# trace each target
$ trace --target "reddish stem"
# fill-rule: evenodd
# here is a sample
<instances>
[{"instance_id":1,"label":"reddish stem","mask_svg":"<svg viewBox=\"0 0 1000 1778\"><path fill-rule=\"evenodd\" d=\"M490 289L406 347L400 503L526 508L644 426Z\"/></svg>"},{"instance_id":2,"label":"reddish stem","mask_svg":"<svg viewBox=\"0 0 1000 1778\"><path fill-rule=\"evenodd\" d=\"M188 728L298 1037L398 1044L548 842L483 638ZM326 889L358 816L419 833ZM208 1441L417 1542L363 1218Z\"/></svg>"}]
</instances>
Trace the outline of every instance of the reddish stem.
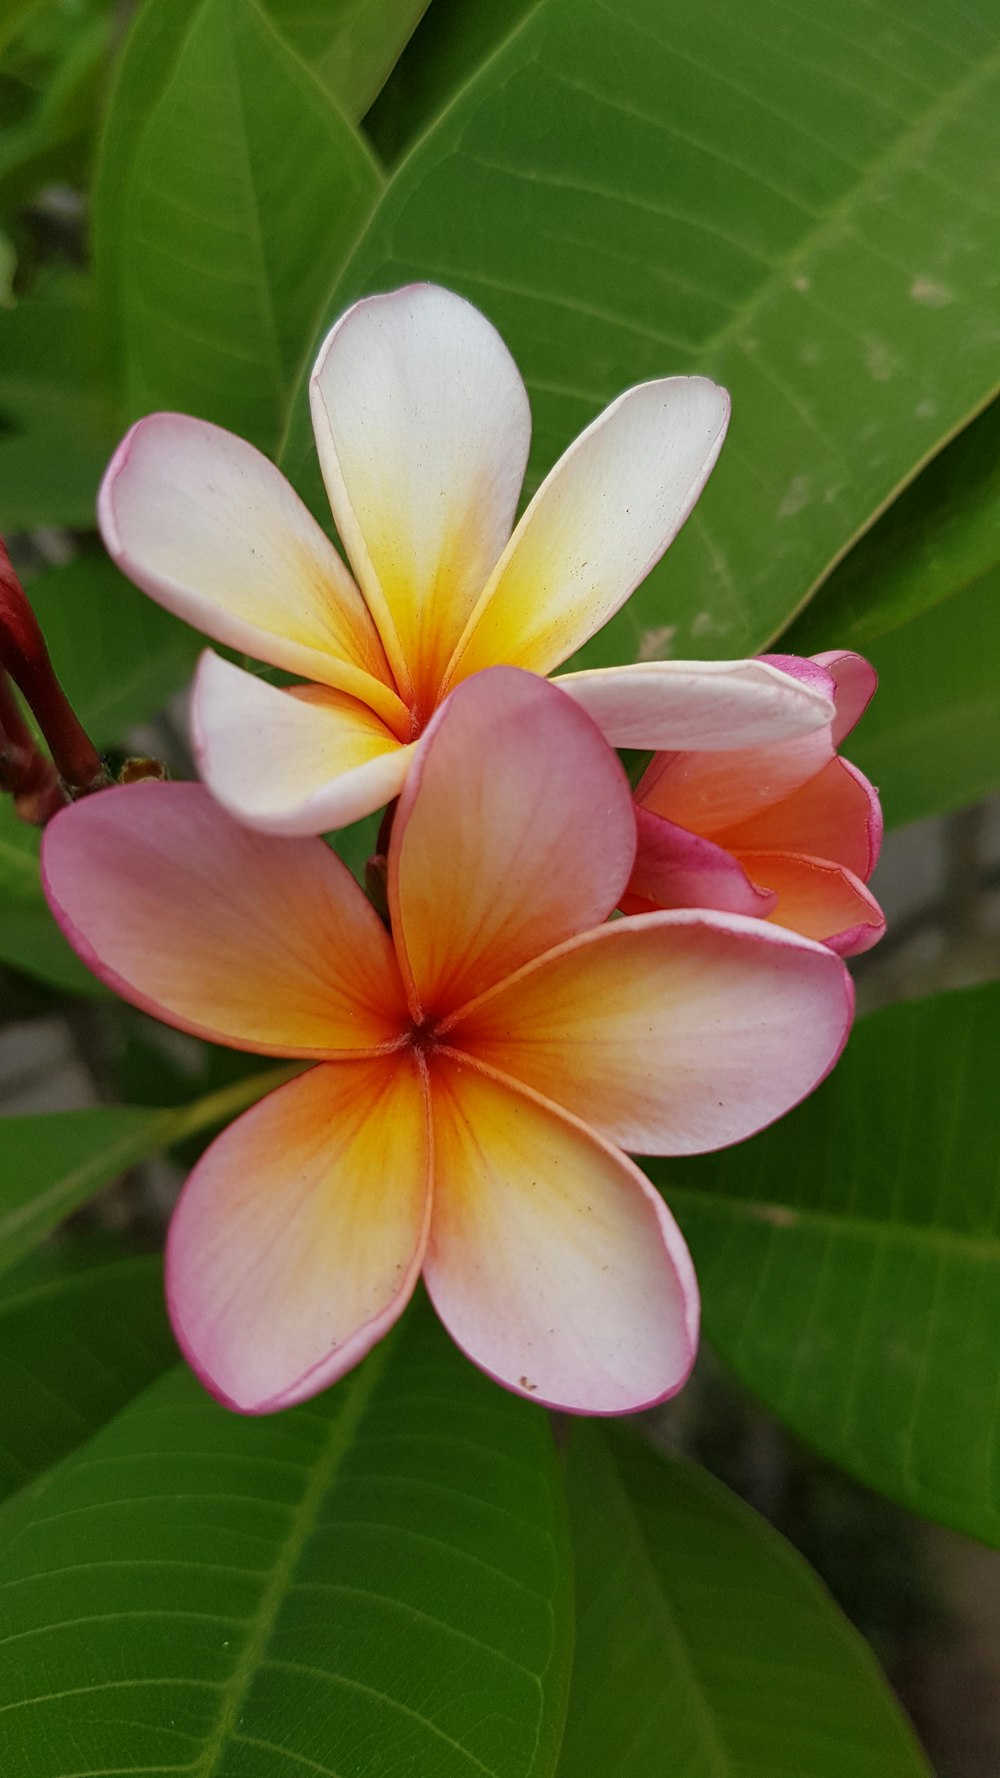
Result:
<instances>
[{"instance_id":1,"label":"reddish stem","mask_svg":"<svg viewBox=\"0 0 1000 1778\"><path fill-rule=\"evenodd\" d=\"M72 795L83 795L108 783L103 763L65 696L52 667L42 633L4 545L0 539L0 666L11 676L34 713L51 752L58 774Z\"/></svg>"},{"instance_id":2,"label":"reddish stem","mask_svg":"<svg viewBox=\"0 0 1000 1778\"><path fill-rule=\"evenodd\" d=\"M9 677L0 670L0 790L13 795L17 814L26 821L42 825L68 800L52 761L41 753L18 705Z\"/></svg>"}]
</instances>

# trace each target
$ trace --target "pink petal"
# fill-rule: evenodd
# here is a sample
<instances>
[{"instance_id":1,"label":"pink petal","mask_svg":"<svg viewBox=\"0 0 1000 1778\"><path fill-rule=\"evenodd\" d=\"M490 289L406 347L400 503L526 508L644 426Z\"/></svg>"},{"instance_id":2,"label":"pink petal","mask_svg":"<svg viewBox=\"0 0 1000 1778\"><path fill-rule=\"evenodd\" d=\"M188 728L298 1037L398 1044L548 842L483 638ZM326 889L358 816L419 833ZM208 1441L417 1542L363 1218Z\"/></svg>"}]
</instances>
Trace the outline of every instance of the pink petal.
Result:
<instances>
[{"instance_id":1,"label":"pink petal","mask_svg":"<svg viewBox=\"0 0 1000 1778\"><path fill-rule=\"evenodd\" d=\"M364 699L396 725L405 718L375 626L354 583L335 550L279 470L250 444L217 426L183 415L155 414L135 424L114 455L99 492L98 517L105 545L123 572L154 599L220 643Z\"/></svg>"},{"instance_id":2,"label":"pink petal","mask_svg":"<svg viewBox=\"0 0 1000 1778\"><path fill-rule=\"evenodd\" d=\"M852 983L840 960L822 946L760 920L687 909L622 919L571 941L501 985L446 1028L448 1043L586 1121L604 1138L637 1153L676 1154L702 1152L744 1139L786 1112L816 1086L834 1064L847 1038L853 1011Z\"/></svg>"},{"instance_id":3,"label":"pink petal","mask_svg":"<svg viewBox=\"0 0 1000 1778\"><path fill-rule=\"evenodd\" d=\"M878 682L876 671L865 658L853 652L832 651L816 655L813 660L830 674L835 683L837 711L833 727L833 743L838 746L857 724L875 693Z\"/></svg>"},{"instance_id":4,"label":"pink petal","mask_svg":"<svg viewBox=\"0 0 1000 1778\"><path fill-rule=\"evenodd\" d=\"M786 854L778 852L746 853L741 858L753 878L776 893L777 903L769 917L777 924L818 940L840 955L855 955L870 949L884 934L886 917L872 894L852 871L822 858Z\"/></svg>"},{"instance_id":5,"label":"pink petal","mask_svg":"<svg viewBox=\"0 0 1000 1778\"><path fill-rule=\"evenodd\" d=\"M529 449L531 412L521 378L502 339L485 317L459 296L430 284L418 284L359 302L338 321L321 349L311 384L312 413L321 463L338 530L375 618L399 682L425 717L433 710L448 659L510 533Z\"/></svg>"},{"instance_id":6,"label":"pink petal","mask_svg":"<svg viewBox=\"0 0 1000 1778\"><path fill-rule=\"evenodd\" d=\"M323 1064L274 1092L239 1119L210 1146L189 1179L171 1222L167 1253L167 1296L174 1329L185 1356L212 1394L240 1412L260 1414L312 1397L351 1369L399 1317L419 1277L430 1212L429 1151L425 1091L413 1059L397 1057Z\"/></svg>"},{"instance_id":7,"label":"pink petal","mask_svg":"<svg viewBox=\"0 0 1000 1778\"><path fill-rule=\"evenodd\" d=\"M690 831L729 845L724 836L786 798L819 774L834 755L828 724L791 741L723 751L682 751L658 753L641 780L635 793L638 804Z\"/></svg>"},{"instance_id":8,"label":"pink petal","mask_svg":"<svg viewBox=\"0 0 1000 1778\"><path fill-rule=\"evenodd\" d=\"M548 673L602 627L655 565L688 517L718 457L728 424L730 399L724 390L702 377L676 377L637 386L623 394L570 446L532 499L469 621L446 677L447 687L497 662Z\"/></svg>"},{"instance_id":9,"label":"pink petal","mask_svg":"<svg viewBox=\"0 0 1000 1778\"><path fill-rule=\"evenodd\" d=\"M215 797L236 819L274 835L305 836L343 827L386 805L399 794L412 753L366 704L327 687L305 686L282 690L206 651L198 669L192 703L192 728L199 771Z\"/></svg>"},{"instance_id":10,"label":"pink petal","mask_svg":"<svg viewBox=\"0 0 1000 1778\"><path fill-rule=\"evenodd\" d=\"M659 1196L633 1164L575 1120L439 1052L431 1061L431 1097L434 1125L434 1206L424 1274L434 1305L453 1338L475 1363L517 1394L572 1412L611 1414L631 1412L677 1392L690 1372L698 1338L698 1294L693 1269L684 1241Z\"/></svg>"},{"instance_id":11,"label":"pink petal","mask_svg":"<svg viewBox=\"0 0 1000 1778\"><path fill-rule=\"evenodd\" d=\"M635 824L628 784L617 760L586 715L550 683L514 669L496 668L458 687L435 717L419 747L397 807L389 850L389 896L394 936L416 1016L447 1013L555 943L608 917L628 881L635 848Z\"/></svg>"},{"instance_id":12,"label":"pink petal","mask_svg":"<svg viewBox=\"0 0 1000 1778\"><path fill-rule=\"evenodd\" d=\"M819 774L797 790L742 823L728 827L719 834L719 843L740 854L750 851L801 853L840 864L866 882L876 864L882 839L882 820L878 794L865 777L853 765L836 755Z\"/></svg>"},{"instance_id":13,"label":"pink petal","mask_svg":"<svg viewBox=\"0 0 1000 1778\"><path fill-rule=\"evenodd\" d=\"M612 746L669 749L731 749L784 741L823 727L834 715L828 682L803 683L761 660L699 662L663 661L556 676L555 683L585 708Z\"/></svg>"},{"instance_id":14,"label":"pink petal","mask_svg":"<svg viewBox=\"0 0 1000 1778\"><path fill-rule=\"evenodd\" d=\"M640 808L636 810L638 843L636 857L627 893L659 908L695 907L760 917L766 916L774 906L775 896L752 883L738 860L721 847Z\"/></svg>"},{"instance_id":15,"label":"pink petal","mask_svg":"<svg viewBox=\"0 0 1000 1778\"><path fill-rule=\"evenodd\" d=\"M70 942L95 974L131 1003L179 1028L241 1049L294 1056L355 1054L395 1043L407 1018L402 986L390 941L373 908L336 854L320 840L274 841L235 823L199 785L147 781L93 795L63 810L47 828L42 851L43 879L51 908Z\"/></svg>"}]
</instances>

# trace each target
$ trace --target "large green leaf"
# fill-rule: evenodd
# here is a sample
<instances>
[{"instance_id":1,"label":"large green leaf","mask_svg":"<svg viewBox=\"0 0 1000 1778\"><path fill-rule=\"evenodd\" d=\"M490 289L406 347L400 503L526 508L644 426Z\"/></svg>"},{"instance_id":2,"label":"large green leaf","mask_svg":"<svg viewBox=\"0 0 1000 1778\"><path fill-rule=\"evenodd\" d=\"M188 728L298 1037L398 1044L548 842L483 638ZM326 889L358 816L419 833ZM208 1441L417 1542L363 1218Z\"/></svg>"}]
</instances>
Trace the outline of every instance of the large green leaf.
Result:
<instances>
[{"instance_id":1,"label":"large green leaf","mask_svg":"<svg viewBox=\"0 0 1000 1778\"><path fill-rule=\"evenodd\" d=\"M704 370L732 387L735 417L719 471L666 563L584 656L594 663L656 653L730 655L775 634L854 537L949 434L987 402L996 385L997 332L995 119L1000 92L1000 30L993 0L975 0L943 24L935 0L918 0L903 13L883 0L845 0L834 23L821 1L752 0L742 8L678 1L544 0L403 161L325 309L323 324L358 293L429 276L464 291L499 323L525 373L535 408L533 479L623 385L670 372ZM283 461L321 510L302 384Z\"/></svg>"},{"instance_id":2,"label":"large green leaf","mask_svg":"<svg viewBox=\"0 0 1000 1778\"><path fill-rule=\"evenodd\" d=\"M267 9L274 23L330 92L349 118L360 119L379 91L428 4L428 0L267 0Z\"/></svg>"},{"instance_id":3,"label":"large green leaf","mask_svg":"<svg viewBox=\"0 0 1000 1778\"><path fill-rule=\"evenodd\" d=\"M63 688L95 744L101 749L123 742L126 729L158 712L189 676L205 639L152 601L124 578L103 552L93 552L39 576L30 582L29 594Z\"/></svg>"},{"instance_id":4,"label":"large green leaf","mask_svg":"<svg viewBox=\"0 0 1000 1778\"><path fill-rule=\"evenodd\" d=\"M0 529L8 531L46 524L93 526L96 491L116 435L101 333L93 291L88 281L78 274L61 273L48 278L35 293L0 311Z\"/></svg>"},{"instance_id":5,"label":"large green leaf","mask_svg":"<svg viewBox=\"0 0 1000 1778\"><path fill-rule=\"evenodd\" d=\"M198 15L202 0L147 0L136 11L118 67L103 128L93 190L91 240L110 340L116 341L121 329L124 268L127 245L124 222L128 190L148 120L164 102ZM414 0L359 5L356 0L274 0L269 14L302 53L319 51L328 87L337 95L348 118L359 119L370 99L377 61L390 65L418 9ZM327 252L328 217L324 210L315 252L319 261Z\"/></svg>"},{"instance_id":6,"label":"large green leaf","mask_svg":"<svg viewBox=\"0 0 1000 1778\"><path fill-rule=\"evenodd\" d=\"M103 1243L87 1242L34 1254L0 1282L0 1498L22 1488L83 1443L177 1360L163 1300L162 1264L158 1256L113 1257Z\"/></svg>"},{"instance_id":7,"label":"large green leaf","mask_svg":"<svg viewBox=\"0 0 1000 1778\"><path fill-rule=\"evenodd\" d=\"M382 92L364 121L365 131L386 163L395 162L451 98L458 92L533 8L538 0L435 0L392 71Z\"/></svg>"},{"instance_id":8,"label":"large green leaf","mask_svg":"<svg viewBox=\"0 0 1000 1778\"><path fill-rule=\"evenodd\" d=\"M901 628L876 639L866 650L879 673L879 691L846 751L880 788L887 824L896 825L961 807L1000 789L1000 682L996 669L1000 640L1000 569L996 567L966 589Z\"/></svg>"},{"instance_id":9,"label":"large green leaf","mask_svg":"<svg viewBox=\"0 0 1000 1778\"><path fill-rule=\"evenodd\" d=\"M388 1337L352 1376L305 1408L254 1422L212 1404L188 1373L174 1373L151 1388L56 1473L35 1520L25 1515L0 1555L0 1590L4 1599L4 1708L0 1715L0 1769L28 1778L185 1771L250 1778L409 1771L423 1778L542 1778L554 1770L563 1718L571 1643L569 1563L558 1474L546 1415L497 1389L456 1352L428 1313Z\"/></svg>"},{"instance_id":10,"label":"large green leaf","mask_svg":"<svg viewBox=\"0 0 1000 1778\"><path fill-rule=\"evenodd\" d=\"M894 502L885 515L855 546L782 639L782 648L806 654L833 646L865 649L873 642L967 588L1000 564L1000 402L995 402L951 443ZM963 656L961 626L956 624L952 655Z\"/></svg>"},{"instance_id":11,"label":"large green leaf","mask_svg":"<svg viewBox=\"0 0 1000 1778\"><path fill-rule=\"evenodd\" d=\"M380 177L368 148L252 0L204 0L190 18L172 67L137 143L122 206L121 277L127 400L132 413L169 406L223 423L265 448L273 448L285 418L287 401L333 270L341 265L380 188Z\"/></svg>"},{"instance_id":12,"label":"large green leaf","mask_svg":"<svg viewBox=\"0 0 1000 1778\"><path fill-rule=\"evenodd\" d=\"M143 1159L194 1134L226 1122L298 1070L294 1066L269 1069L242 1079L185 1106L161 1109L106 1107L53 1113L27 1114L0 1118L0 1273L8 1270L72 1212Z\"/></svg>"},{"instance_id":13,"label":"large green leaf","mask_svg":"<svg viewBox=\"0 0 1000 1778\"><path fill-rule=\"evenodd\" d=\"M862 1638L851 1628L801 1557L757 1515L701 1470L658 1453L628 1433L606 1442L594 1426L580 1425L571 1436L568 1479L577 1586L577 1635L571 1699L558 1778L780 1778L928 1778L928 1769Z\"/></svg>"},{"instance_id":14,"label":"large green leaf","mask_svg":"<svg viewBox=\"0 0 1000 1778\"><path fill-rule=\"evenodd\" d=\"M993 1459L1000 1338L1000 1178L994 1114L1000 1048L1000 986L991 985L883 1009L861 1022L833 1076L808 1102L754 1141L726 1154L651 1166L690 1241L701 1281L706 1331L742 1379L812 1444L864 1481L925 1515L1000 1544L1000 1474Z\"/></svg>"}]
</instances>

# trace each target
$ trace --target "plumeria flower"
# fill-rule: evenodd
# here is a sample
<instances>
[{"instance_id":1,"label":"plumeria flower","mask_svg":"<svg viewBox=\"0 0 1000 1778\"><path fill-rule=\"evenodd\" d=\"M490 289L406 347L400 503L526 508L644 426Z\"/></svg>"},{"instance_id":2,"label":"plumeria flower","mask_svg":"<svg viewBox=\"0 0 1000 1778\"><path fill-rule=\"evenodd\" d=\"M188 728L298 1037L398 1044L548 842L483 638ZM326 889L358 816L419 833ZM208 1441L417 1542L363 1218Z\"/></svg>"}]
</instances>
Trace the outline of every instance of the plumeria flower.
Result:
<instances>
[{"instance_id":1,"label":"plumeria flower","mask_svg":"<svg viewBox=\"0 0 1000 1778\"><path fill-rule=\"evenodd\" d=\"M703 377L675 377L634 387L612 404L559 460L510 535L529 448L530 414L524 385L502 339L475 307L441 288L421 284L359 302L334 326L320 352L310 386L316 444L334 518L355 577L278 470L247 442L195 418L159 413L137 423L110 463L98 504L105 545L124 572L158 601L218 641L308 681L284 690L207 652L196 679L191 720L200 772L219 801L239 819L274 833L301 835L342 827L392 800L402 787L418 737L449 691L485 666L508 663L548 675L608 620L651 569L687 518L718 456L730 414L727 393ZM613 747L741 747L806 733L831 717L827 698L766 662L660 662L562 675L558 683L594 718Z\"/></svg>"},{"instance_id":2,"label":"plumeria flower","mask_svg":"<svg viewBox=\"0 0 1000 1778\"><path fill-rule=\"evenodd\" d=\"M866 885L877 861L883 832L877 790L836 749L864 712L877 686L875 670L858 654L829 652L812 657L768 656L786 672L833 693L834 721L798 740L728 752L701 753L677 751L657 755L636 788L639 849L623 908L630 913L657 907L706 906L761 917L821 941L844 956L864 952L878 941L886 927L883 913Z\"/></svg>"},{"instance_id":3,"label":"plumeria flower","mask_svg":"<svg viewBox=\"0 0 1000 1778\"><path fill-rule=\"evenodd\" d=\"M227 818L200 785L145 783L105 792L60 814L46 832L43 867L50 903L76 950L107 984L154 1016L211 1040L313 1064L241 1117L209 1147L186 1184L169 1232L168 1302L180 1345L210 1391L235 1408L260 1414L307 1398L348 1371L399 1316L421 1272L440 1318L474 1362L515 1392L573 1411L625 1412L672 1395L686 1379L697 1343L698 1294L685 1243L659 1195L624 1152L688 1154L741 1140L812 1090L837 1057L852 1017L851 984L840 958L813 942L750 918L687 910L609 921L632 870L636 830L628 781L590 719L564 694L534 675L499 667L461 685L429 724L396 808L387 857L391 932L322 839L273 840Z\"/></svg>"}]
</instances>

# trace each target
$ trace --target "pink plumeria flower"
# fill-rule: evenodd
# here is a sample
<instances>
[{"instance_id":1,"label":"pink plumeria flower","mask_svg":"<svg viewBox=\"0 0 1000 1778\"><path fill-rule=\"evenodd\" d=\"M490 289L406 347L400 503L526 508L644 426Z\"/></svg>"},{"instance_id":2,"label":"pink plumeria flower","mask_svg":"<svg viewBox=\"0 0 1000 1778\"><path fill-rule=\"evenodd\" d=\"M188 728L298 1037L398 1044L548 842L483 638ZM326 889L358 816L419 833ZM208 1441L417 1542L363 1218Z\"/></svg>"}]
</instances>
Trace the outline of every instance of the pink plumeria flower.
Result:
<instances>
[{"instance_id":1,"label":"pink plumeria flower","mask_svg":"<svg viewBox=\"0 0 1000 1778\"><path fill-rule=\"evenodd\" d=\"M508 663L548 675L609 619L656 563L691 511L720 451L730 413L727 393L703 377L676 377L637 386L617 399L559 460L510 535L529 448L530 414L524 385L501 337L475 308L442 288L422 284L359 302L334 326L319 355L310 387L316 443L333 515L355 577L278 470L250 445L213 425L180 415L154 414L131 429L109 466L99 498L99 521L108 551L127 575L154 598L218 641L310 682L281 690L207 652L196 679L192 718L199 769L218 801L239 819L276 834L301 835L342 827L392 800L401 790L417 738L448 692L481 668ZM754 744L807 732L831 716L827 700L766 662L661 663L563 675L558 683L594 718L612 746L655 748Z\"/></svg>"},{"instance_id":2,"label":"pink plumeria flower","mask_svg":"<svg viewBox=\"0 0 1000 1778\"><path fill-rule=\"evenodd\" d=\"M885 917L866 884L877 862L882 836L882 819L877 790L836 749L864 712L877 686L874 668L857 654L830 652L811 657L768 656L785 671L834 694L834 721L797 741L713 753L676 751L656 756L636 789L639 844L624 908L631 913L657 907L706 906L764 918L823 942L842 955L860 954L884 934Z\"/></svg>"},{"instance_id":3,"label":"pink plumeria flower","mask_svg":"<svg viewBox=\"0 0 1000 1778\"><path fill-rule=\"evenodd\" d=\"M837 1058L851 1020L853 995L844 964L824 947L756 920L690 910L608 921L629 879L636 842L630 790L617 761L580 707L537 676L499 667L460 687L431 721L396 808L387 858L391 936L336 854L320 839L273 840L227 818L201 786L145 783L103 793L60 814L45 834L44 873L51 906L78 953L118 993L172 1025L239 1048L300 1058L315 1065L262 1101L214 1142L191 1174L170 1227L167 1300L181 1347L211 1392L236 1409L260 1414L307 1398L349 1371L398 1317L422 1273L440 1318L472 1360L513 1391L574 1412L623 1413L672 1395L688 1376L698 1337L698 1293L685 1243L659 1195L624 1152L688 1154L735 1142L776 1118L815 1086Z\"/></svg>"}]
</instances>

